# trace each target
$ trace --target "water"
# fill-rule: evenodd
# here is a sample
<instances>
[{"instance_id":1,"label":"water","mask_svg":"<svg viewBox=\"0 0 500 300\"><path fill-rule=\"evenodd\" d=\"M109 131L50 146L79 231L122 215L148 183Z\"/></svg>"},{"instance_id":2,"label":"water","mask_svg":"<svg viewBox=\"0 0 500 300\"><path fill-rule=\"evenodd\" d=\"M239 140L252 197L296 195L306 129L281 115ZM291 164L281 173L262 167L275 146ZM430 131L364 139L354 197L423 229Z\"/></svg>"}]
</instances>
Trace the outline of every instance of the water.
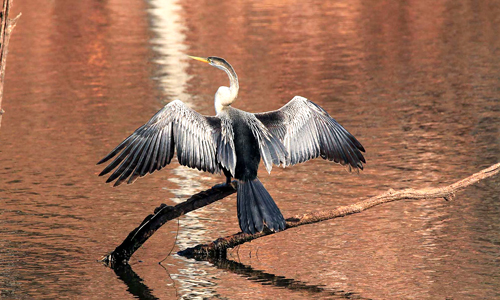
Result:
<instances>
[{"instance_id":1,"label":"water","mask_svg":"<svg viewBox=\"0 0 500 300\"><path fill-rule=\"evenodd\" d=\"M286 169L274 168L270 176L261 168L260 177L286 217L348 204L391 189L429 187L452 183L500 160L500 40L500 7L496 1L331 2L257 3L250 1L188 2L138 1L50 1L16 0L13 13L23 12L11 39L3 104L5 111L0 132L0 288L2 299L56 298L105 299L159 298L284 299L330 298L455 299L499 298L500 282L500 182L498 176L466 189L452 203L440 199L389 203L356 215L291 230L248 243L229 253L230 262L223 265L188 260L172 254L160 267L157 263L173 252L238 231L234 196L181 218L162 227L131 259L132 268L143 284L135 287L96 261L113 249L160 203L176 204L194 193L221 182L223 178L172 165L131 185L112 188L104 183L94 163L171 99L179 98L204 114L214 114L213 93L228 80L223 72L186 58L186 54L202 56L215 55L229 59L239 76L241 88L235 107L254 112L278 109L296 95L307 97L326 109L365 145L368 164L360 175L346 173L342 167L318 159Z\"/></svg>"}]
</instances>

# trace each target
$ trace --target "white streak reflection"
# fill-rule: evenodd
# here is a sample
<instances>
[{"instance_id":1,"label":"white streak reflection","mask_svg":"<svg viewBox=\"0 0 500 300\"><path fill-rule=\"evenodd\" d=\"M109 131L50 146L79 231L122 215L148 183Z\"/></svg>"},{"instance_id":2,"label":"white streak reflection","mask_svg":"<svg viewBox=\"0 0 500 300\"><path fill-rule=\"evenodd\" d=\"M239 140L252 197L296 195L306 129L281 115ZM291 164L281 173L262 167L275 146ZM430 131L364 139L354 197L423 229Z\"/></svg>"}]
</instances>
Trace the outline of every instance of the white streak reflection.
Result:
<instances>
[{"instance_id":1,"label":"white streak reflection","mask_svg":"<svg viewBox=\"0 0 500 300\"><path fill-rule=\"evenodd\" d=\"M178 99L189 104L189 95L184 91L189 78L187 73L186 50L183 20L180 13L182 7L174 1L156 0L150 0L151 7L149 11L152 21L152 29L156 36L151 41L154 50L159 55L154 61L159 67L159 72L155 78L165 97L167 102ZM179 269L178 274L171 274L172 278L180 283L180 289L181 299L202 299L216 296L215 284L217 272L210 271L202 264L181 258L185 267ZM197 212L192 212L180 218L180 226L177 241L179 248L184 249L206 241L207 231L201 215L209 213L209 209L205 209L203 213ZM172 170L175 176L169 180L179 185L179 189L169 189L176 197L171 199L176 203L182 202L192 195L209 187L203 182L202 172L179 166Z\"/></svg>"}]
</instances>

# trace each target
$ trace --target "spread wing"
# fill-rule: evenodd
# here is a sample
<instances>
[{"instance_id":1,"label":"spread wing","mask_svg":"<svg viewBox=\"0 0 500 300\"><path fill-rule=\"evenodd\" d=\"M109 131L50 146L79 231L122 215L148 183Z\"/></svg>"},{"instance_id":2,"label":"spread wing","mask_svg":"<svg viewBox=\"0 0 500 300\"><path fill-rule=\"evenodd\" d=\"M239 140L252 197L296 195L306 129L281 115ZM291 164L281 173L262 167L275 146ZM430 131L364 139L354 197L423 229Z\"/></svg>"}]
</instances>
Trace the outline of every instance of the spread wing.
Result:
<instances>
[{"instance_id":1,"label":"spread wing","mask_svg":"<svg viewBox=\"0 0 500 300\"><path fill-rule=\"evenodd\" d=\"M171 162L175 148L179 163L182 165L213 173L221 172L216 158L217 144L220 133L220 120L216 117L203 116L185 105L181 100L175 100L165 106L159 111L144 125L140 127L100 161L97 164L103 163L115 156L117 157L98 175L104 175L117 168L105 182L110 182L118 178L114 185L119 185L128 179L127 183L133 183L137 178L161 169Z\"/></svg>"},{"instance_id":2,"label":"spread wing","mask_svg":"<svg viewBox=\"0 0 500 300\"><path fill-rule=\"evenodd\" d=\"M287 165L292 165L306 161L320 156L325 159L349 166L355 169L363 169L363 165L366 161L361 152L365 151L359 141L338 123L323 109L319 106L303 97L295 96L290 102L278 110L269 112L254 114L274 135L280 138L289 154L287 158Z\"/></svg>"},{"instance_id":3,"label":"spread wing","mask_svg":"<svg viewBox=\"0 0 500 300\"><path fill-rule=\"evenodd\" d=\"M258 143L261 156L266 169L270 174L272 169L272 164L286 166L287 162L286 158L288 154L282 142L279 137L273 134L265 125L258 121L254 114L251 114L252 116L246 119L246 121Z\"/></svg>"}]
</instances>

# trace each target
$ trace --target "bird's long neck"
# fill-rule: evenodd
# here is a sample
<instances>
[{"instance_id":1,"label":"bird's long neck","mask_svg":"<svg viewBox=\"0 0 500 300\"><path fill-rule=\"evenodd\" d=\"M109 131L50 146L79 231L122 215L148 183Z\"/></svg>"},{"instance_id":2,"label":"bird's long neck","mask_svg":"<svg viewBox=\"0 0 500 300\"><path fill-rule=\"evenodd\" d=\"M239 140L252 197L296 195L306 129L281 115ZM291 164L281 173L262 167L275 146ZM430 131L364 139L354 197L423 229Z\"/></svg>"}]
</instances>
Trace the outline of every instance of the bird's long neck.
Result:
<instances>
[{"instance_id":1,"label":"bird's long neck","mask_svg":"<svg viewBox=\"0 0 500 300\"><path fill-rule=\"evenodd\" d=\"M224 70L228 75L230 82L229 88L224 86L220 86L215 96L215 107L217 115L225 106L230 106L234 102L237 97L239 89L239 85L238 78L233 68L229 64L228 68L225 67L220 69Z\"/></svg>"},{"instance_id":2,"label":"bird's long neck","mask_svg":"<svg viewBox=\"0 0 500 300\"><path fill-rule=\"evenodd\" d=\"M234 101L237 97L239 89L239 83L238 78L233 68L229 66L231 68L227 69L224 69L224 70L228 75L230 82L230 88L229 86L230 93L231 103L234 102Z\"/></svg>"}]
</instances>

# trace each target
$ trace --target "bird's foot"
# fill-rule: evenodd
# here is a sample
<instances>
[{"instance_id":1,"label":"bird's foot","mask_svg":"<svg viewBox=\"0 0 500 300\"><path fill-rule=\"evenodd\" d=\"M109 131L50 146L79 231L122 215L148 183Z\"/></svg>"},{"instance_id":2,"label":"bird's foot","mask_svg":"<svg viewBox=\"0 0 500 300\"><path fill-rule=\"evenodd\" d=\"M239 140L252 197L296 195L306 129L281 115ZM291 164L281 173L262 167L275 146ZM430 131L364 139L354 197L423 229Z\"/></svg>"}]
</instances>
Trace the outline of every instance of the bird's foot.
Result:
<instances>
[{"instance_id":1,"label":"bird's foot","mask_svg":"<svg viewBox=\"0 0 500 300\"><path fill-rule=\"evenodd\" d=\"M220 183L222 184L217 184L212 187L213 188L222 188L227 186L229 184L225 183Z\"/></svg>"},{"instance_id":2,"label":"bird's foot","mask_svg":"<svg viewBox=\"0 0 500 300\"><path fill-rule=\"evenodd\" d=\"M237 189L237 180L232 181L230 180L229 180L224 183L218 184L213 186L212 188L222 188L226 187L230 185L231 186L235 189Z\"/></svg>"}]
</instances>

